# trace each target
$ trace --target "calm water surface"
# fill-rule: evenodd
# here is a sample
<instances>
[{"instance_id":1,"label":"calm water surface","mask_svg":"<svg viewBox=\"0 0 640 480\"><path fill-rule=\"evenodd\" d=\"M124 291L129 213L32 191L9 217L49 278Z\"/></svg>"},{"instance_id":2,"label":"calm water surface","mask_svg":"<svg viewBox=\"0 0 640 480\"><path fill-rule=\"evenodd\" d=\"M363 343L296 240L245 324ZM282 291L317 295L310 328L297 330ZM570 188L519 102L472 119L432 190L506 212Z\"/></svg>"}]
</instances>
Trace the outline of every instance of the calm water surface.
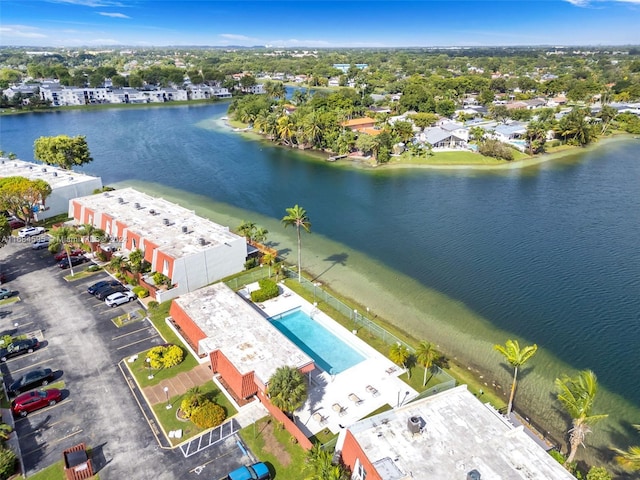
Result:
<instances>
[{"instance_id":1,"label":"calm water surface","mask_svg":"<svg viewBox=\"0 0 640 480\"><path fill-rule=\"evenodd\" d=\"M249 141L225 128L220 118L226 112L226 104L203 106L30 114L0 118L2 149L30 161L33 157L33 140L42 135L86 135L94 160L84 171L101 176L106 184L135 180L160 184L260 215L276 225L287 207L299 202L309 213L315 236L326 238L375 263L416 281L415 299L435 289L453 302L461 302L494 329L542 346L549 357L575 368L592 368L597 374L604 389L637 413L640 406L640 278L640 140L616 143L593 151L526 169L494 173L463 171L445 172L421 170L383 171L360 171L320 162L262 142ZM457 318L445 319L457 330L473 332L477 321ZM355 262L356 254L336 258L339 263ZM640 418L627 419L638 424Z\"/></svg>"}]
</instances>

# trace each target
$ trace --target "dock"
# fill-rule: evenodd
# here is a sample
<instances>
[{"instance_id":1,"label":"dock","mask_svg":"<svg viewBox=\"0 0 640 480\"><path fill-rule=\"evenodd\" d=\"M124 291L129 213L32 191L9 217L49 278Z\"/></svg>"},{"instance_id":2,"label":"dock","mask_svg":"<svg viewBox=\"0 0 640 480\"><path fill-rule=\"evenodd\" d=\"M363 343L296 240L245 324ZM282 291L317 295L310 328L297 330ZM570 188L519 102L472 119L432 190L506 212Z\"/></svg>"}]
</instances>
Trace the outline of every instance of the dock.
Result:
<instances>
[{"instance_id":1,"label":"dock","mask_svg":"<svg viewBox=\"0 0 640 480\"><path fill-rule=\"evenodd\" d=\"M330 162L334 162L339 159L345 158L349 155L345 154L342 154L344 155L339 155L331 156L326 159L326 161Z\"/></svg>"}]
</instances>

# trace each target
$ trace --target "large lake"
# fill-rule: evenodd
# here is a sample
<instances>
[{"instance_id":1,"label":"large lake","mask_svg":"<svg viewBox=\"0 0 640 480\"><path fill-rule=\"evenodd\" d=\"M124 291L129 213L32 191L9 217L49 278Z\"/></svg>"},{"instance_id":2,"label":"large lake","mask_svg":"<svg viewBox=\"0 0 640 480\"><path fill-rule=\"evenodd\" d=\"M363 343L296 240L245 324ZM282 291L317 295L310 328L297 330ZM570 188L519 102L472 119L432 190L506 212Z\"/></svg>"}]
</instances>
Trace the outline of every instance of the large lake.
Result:
<instances>
[{"instance_id":1,"label":"large lake","mask_svg":"<svg viewBox=\"0 0 640 480\"><path fill-rule=\"evenodd\" d=\"M253 220L270 229L272 242L295 262L294 230L284 230L280 224L285 208L297 203L304 207L312 220L312 234L303 237L303 264L317 275L380 314L419 337L436 341L451 357L465 358L508 388L509 372L500 366L501 358L490 346L512 337L542 347L522 379L519 395L529 402L528 410L539 416L558 417L551 394L554 377L588 367L597 373L603 391L597 407L613 415L607 426L597 430L589 441L609 443L609 435L629 435L626 422L640 423L640 222L640 140L610 143L590 151L525 169L496 172L415 170L362 170L331 164L259 141L249 140L223 126L226 105L75 111L0 117L1 148L26 160L33 160L33 142L38 136L85 134L95 161L83 170L103 177L104 184L128 183L181 201L219 221Z\"/></svg>"}]
</instances>

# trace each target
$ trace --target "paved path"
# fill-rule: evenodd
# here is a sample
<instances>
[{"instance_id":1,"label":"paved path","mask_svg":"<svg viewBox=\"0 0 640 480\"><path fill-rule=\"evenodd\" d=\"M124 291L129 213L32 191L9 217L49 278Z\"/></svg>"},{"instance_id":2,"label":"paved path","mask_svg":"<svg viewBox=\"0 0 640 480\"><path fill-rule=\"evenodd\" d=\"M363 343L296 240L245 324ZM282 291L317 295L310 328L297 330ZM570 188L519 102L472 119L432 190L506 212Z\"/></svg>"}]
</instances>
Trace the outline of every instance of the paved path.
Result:
<instances>
[{"instance_id":1,"label":"paved path","mask_svg":"<svg viewBox=\"0 0 640 480\"><path fill-rule=\"evenodd\" d=\"M164 391L164 387L169 387L168 396L172 397L183 394L192 387L201 385L211 380L213 376L208 363L204 363L197 366L187 372L181 373L171 379L165 380L156 385L143 388L144 394L148 401L151 405L166 402L167 397Z\"/></svg>"}]
</instances>

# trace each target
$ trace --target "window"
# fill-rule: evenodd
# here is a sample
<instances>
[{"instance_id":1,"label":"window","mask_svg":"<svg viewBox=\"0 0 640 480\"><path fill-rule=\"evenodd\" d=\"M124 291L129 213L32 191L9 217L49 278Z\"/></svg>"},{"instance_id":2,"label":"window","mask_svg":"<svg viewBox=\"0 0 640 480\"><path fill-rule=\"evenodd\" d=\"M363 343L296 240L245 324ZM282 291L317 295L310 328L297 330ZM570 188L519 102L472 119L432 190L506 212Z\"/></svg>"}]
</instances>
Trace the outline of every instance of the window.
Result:
<instances>
[{"instance_id":1,"label":"window","mask_svg":"<svg viewBox=\"0 0 640 480\"><path fill-rule=\"evenodd\" d=\"M136 242L135 238L132 238L132 250L135 250L136 248Z\"/></svg>"},{"instance_id":2,"label":"window","mask_svg":"<svg viewBox=\"0 0 640 480\"><path fill-rule=\"evenodd\" d=\"M359 459L356 459L356 461L352 478L355 480L366 480L366 472L362 464L361 464Z\"/></svg>"},{"instance_id":3,"label":"window","mask_svg":"<svg viewBox=\"0 0 640 480\"><path fill-rule=\"evenodd\" d=\"M169 276L169 261L166 259L164 259L163 262L163 267L162 271L163 275L168 276Z\"/></svg>"}]
</instances>

